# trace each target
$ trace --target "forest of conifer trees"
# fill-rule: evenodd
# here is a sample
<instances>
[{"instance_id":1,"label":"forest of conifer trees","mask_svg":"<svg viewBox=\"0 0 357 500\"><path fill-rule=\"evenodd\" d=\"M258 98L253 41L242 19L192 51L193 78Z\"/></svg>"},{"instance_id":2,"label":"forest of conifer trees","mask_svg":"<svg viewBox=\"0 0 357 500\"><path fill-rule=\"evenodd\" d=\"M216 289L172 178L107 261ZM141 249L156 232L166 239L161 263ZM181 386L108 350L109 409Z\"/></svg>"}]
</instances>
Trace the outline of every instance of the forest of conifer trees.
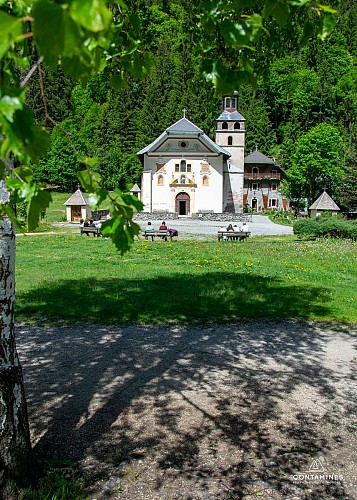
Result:
<instances>
[{"instance_id":1,"label":"forest of conifer trees","mask_svg":"<svg viewBox=\"0 0 357 500\"><path fill-rule=\"evenodd\" d=\"M140 183L141 167L135 153L151 142L169 126L183 116L182 111L185 107L187 118L204 130L207 135L214 139L215 121L221 110L221 99L215 93L211 82L204 78L202 68L202 53L198 50L200 33L195 30L195 12L187 0L126 2L133 8L140 23L141 43L152 56L148 63L150 70L143 78L128 77L124 86L118 77L116 81L105 71L92 78L84 85L65 77L59 68L57 72L44 67L44 88L49 115L60 124L52 129L50 151L35 167L36 179L56 189L73 190L78 182L76 174L82 168L72 146L84 156L97 156L104 187L108 189L116 187L126 190L135 182ZM342 0L336 26L332 34L324 40L313 38L304 48L299 48L299 23L292 18L273 38L264 35L257 45L254 57L257 77L256 88L245 83L239 87L239 110L246 119L246 155L257 146L262 153L275 157L288 174L288 183L283 187L289 196L297 198L307 196L305 163L319 181L316 185L316 195L325 185L344 209L357 207L356 182L357 160L357 69L356 65L357 47L357 4L351 0ZM27 99L39 123L43 123L44 109L38 77L33 77L27 95ZM236 57L224 52L220 57Z\"/></svg>"}]
</instances>

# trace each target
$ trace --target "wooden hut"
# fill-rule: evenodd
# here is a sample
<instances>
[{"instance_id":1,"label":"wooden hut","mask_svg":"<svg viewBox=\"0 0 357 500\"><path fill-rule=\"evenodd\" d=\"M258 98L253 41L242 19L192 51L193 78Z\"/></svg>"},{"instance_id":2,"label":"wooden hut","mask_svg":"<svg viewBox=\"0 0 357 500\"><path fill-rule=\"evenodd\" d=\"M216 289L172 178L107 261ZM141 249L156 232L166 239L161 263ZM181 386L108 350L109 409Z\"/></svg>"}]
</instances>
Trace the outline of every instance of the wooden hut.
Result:
<instances>
[{"instance_id":1,"label":"wooden hut","mask_svg":"<svg viewBox=\"0 0 357 500\"><path fill-rule=\"evenodd\" d=\"M334 214L338 214L340 212L340 208L338 206L325 190L320 196L309 208L311 217L315 217L320 215L325 212L330 212Z\"/></svg>"},{"instance_id":2,"label":"wooden hut","mask_svg":"<svg viewBox=\"0 0 357 500\"><path fill-rule=\"evenodd\" d=\"M137 184L133 184L135 185L130 189L130 194L136 197L140 200L141 198L141 190Z\"/></svg>"},{"instance_id":3,"label":"wooden hut","mask_svg":"<svg viewBox=\"0 0 357 500\"><path fill-rule=\"evenodd\" d=\"M70 222L78 222L82 219L90 219L92 212L89 206L86 198L79 188L77 190L64 204L66 207L66 220Z\"/></svg>"}]
</instances>

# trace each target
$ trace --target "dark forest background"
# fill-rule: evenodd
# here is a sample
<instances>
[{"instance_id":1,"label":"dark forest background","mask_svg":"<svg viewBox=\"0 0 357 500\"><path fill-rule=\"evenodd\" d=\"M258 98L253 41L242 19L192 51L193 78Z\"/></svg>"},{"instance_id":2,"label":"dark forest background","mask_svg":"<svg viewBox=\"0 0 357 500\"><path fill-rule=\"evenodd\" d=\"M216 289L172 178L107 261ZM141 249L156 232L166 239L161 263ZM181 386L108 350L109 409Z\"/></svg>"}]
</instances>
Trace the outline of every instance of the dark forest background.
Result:
<instances>
[{"instance_id":1,"label":"dark forest background","mask_svg":"<svg viewBox=\"0 0 357 500\"><path fill-rule=\"evenodd\" d=\"M221 111L221 98L214 95L213 85L204 79L202 72L202 53L197 51L199 34L195 28L195 12L189 0L155 1L127 1L137 16L142 47L153 54L152 70L143 78L128 77L126 86L121 87L106 70L91 79L84 86L64 76L59 67L56 73L44 67L44 88L49 114L61 127L52 127L50 151L35 167L36 179L55 189L73 191L78 183L76 173L83 168L70 143L84 156L97 156L104 188L118 187L127 191L135 182L140 184L141 166L135 153L150 143L170 125L183 117L184 107L187 117L214 140L215 122ZM342 174L328 186L339 205L347 208L356 207L357 135L357 4L352 0L343 0L341 4L335 31L326 40L312 39L305 48L299 49L299 24L293 15L284 28L277 28L274 37L262 36L254 57L258 76L256 88L246 85L239 87L239 110L246 119L246 155L257 146L262 153L274 157L286 171L299 164L302 156L316 155L313 142L322 143L331 154ZM39 123L44 122L44 107L38 76L33 76L27 92L27 99ZM226 53L216 57L229 57Z\"/></svg>"}]
</instances>

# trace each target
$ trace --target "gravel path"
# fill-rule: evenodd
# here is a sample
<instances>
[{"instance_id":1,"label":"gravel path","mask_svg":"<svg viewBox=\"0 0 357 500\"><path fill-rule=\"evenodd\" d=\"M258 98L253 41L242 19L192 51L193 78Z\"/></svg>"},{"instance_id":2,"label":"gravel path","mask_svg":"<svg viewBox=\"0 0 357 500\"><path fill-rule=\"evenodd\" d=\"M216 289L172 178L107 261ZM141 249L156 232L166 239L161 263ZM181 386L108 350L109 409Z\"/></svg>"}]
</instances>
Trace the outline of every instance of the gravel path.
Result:
<instances>
[{"instance_id":1,"label":"gravel path","mask_svg":"<svg viewBox=\"0 0 357 500\"><path fill-rule=\"evenodd\" d=\"M246 321L234 324L199 326L117 326L85 325L73 327L51 327L17 326L17 340L24 371L33 443L40 458L57 456L78 461L80 474L85 478L90 499L248 499L257 497L279 499L357 499L356 464L357 434L357 332L350 327L301 321L268 322L264 321Z\"/></svg>"}]
</instances>

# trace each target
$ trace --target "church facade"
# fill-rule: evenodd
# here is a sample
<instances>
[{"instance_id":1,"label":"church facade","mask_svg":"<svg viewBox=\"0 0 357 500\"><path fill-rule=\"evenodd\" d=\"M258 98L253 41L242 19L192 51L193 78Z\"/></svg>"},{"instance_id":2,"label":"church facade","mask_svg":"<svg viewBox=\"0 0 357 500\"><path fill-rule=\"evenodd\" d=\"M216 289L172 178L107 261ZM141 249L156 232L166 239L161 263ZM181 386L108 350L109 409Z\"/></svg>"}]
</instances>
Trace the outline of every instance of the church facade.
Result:
<instances>
[{"instance_id":1,"label":"church facade","mask_svg":"<svg viewBox=\"0 0 357 500\"><path fill-rule=\"evenodd\" d=\"M143 167L141 186L141 200L144 205L144 211L151 213L174 213L180 216L189 216L202 213L241 213L248 198L245 191L244 178L245 120L238 110L238 95L231 97L224 97L222 113L216 121L215 141L211 140L204 132L185 117L168 127L157 139L137 153Z\"/></svg>"}]
</instances>

